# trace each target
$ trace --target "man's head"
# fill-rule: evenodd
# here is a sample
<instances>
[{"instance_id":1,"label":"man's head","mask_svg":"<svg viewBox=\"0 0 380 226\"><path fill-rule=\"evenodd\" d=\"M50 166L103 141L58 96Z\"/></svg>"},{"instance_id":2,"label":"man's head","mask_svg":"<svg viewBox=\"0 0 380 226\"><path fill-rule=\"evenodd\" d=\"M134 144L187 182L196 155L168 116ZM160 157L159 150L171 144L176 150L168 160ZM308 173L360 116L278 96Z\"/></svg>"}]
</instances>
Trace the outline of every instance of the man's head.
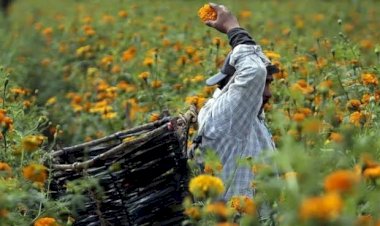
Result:
<instances>
[{"instance_id":1,"label":"man's head","mask_svg":"<svg viewBox=\"0 0 380 226\"><path fill-rule=\"evenodd\" d=\"M234 67L229 64L230 54L226 57L226 59L219 73L209 78L206 82L207 85L217 85L221 89L228 84L229 81L232 77L236 70ZM272 64L266 66L267 73L265 86L264 88L262 105L260 111L261 112L265 104L268 103L272 95L270 88L270 84L272 83L273 79L273 74L279 72L278 68L274 65L270 65Z\"/></svg>"}]
</instances>

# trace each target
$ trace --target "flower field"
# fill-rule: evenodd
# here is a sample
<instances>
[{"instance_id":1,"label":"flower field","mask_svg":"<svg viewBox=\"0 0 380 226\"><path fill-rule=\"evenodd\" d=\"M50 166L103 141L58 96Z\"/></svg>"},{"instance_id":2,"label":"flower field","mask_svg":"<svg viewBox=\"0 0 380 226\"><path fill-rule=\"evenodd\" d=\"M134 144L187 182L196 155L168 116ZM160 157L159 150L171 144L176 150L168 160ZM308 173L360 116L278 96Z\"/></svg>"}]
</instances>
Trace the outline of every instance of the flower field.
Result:
<instances>
[{"instance_id":1,"label":"flower field","mask_svg":"<svg viewBox=\"0 0 380 226\"><path fill-rule=\"evenodd\" d=\"M96 180L68 184L67 189L71 195L59 200L53 199L49 194L51 179L48 168L44 166L50 151L103 137L124 129L161 119L166 110L172 115L183 113L193 104L199 110L211 95L216 87L205 87L205 80L218 71L230 49L226 36L204 25L197 12L206 2L201 1L169 0L155 1L112 0L16 1L11 5L7 15L0 18L0 225L30 225L39 226L72 225L75 221L74 209L81 205L83 198L81 194L91 186L96 186ZM256 176L252 182L253 199L246 197L235 197L225 203L218 198L224 192L225 184L219 177L222 167L219 158L209 149L204 156L205 167L202 172L193 160L188 161L193 173L189 186L190 195L183 203L184 213L187 217L183 225L247 225L331 225L380 226L380 93L380 26L378 20L380 9L376 0L306 1L276 0L261 1L241 0L224 0L217 3L226 5L237 17L242 27L246 28L263 48L265 53L279 69L271 86L273 97L265 107L266 119L278 151L249 159L239 159L242 165L251 167ZM197 133L195 126L189 130L192 137Z\"/></svg>"}]
</instances>

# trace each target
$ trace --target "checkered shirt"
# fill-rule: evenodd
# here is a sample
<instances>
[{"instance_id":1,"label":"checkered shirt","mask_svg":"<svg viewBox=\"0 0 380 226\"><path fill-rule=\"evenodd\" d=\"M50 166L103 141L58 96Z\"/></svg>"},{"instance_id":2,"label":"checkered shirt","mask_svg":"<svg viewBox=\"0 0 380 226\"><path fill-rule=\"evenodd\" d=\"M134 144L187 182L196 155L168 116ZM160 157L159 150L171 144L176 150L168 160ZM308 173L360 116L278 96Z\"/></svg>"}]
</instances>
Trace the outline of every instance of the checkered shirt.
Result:
<instances>
[{"instance_id":1,"label":"checkered shirt","mask_svg":"<svg viewBox=\"0 0 380 226\"><path fill-rule=\"evenodd\" d=\"M263 151L274 151L275 147L270 134L264 122L263 113L258 116L262 103L262 98L266 80L266 67L270 62L262 52L261 47L257 45L248 45L242 44L235 47L232 52L230 60L230 64L236 68L235 76L233 82L222 90L218 89L214 92L213 97L208 100L205 105L200 111L198 116L199 128L199 132L202 137L201 149L210 148L216 151L220 158L223 164L222 177L226 187L225 193L223 199L228 200L235 195L246 195L251 197L255 194L251 185L254 178L251 168L237 163L237 160L255 157Z\"/></svg>"}]
</instances>

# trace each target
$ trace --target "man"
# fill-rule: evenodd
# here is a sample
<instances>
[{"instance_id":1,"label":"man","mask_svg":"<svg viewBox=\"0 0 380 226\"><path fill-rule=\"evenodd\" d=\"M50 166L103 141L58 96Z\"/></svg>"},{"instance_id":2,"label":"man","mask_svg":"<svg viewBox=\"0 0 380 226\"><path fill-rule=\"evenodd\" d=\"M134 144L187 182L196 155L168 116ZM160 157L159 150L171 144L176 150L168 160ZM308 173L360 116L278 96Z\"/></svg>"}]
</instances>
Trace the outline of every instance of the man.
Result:
<instances>
[{"instance_id":1,"label":"man","mask_svg":"<svg viewBox=\"0 0 380 226\"><path fill-rule=\"evenodd\" d=\"M253 196L253 190L251 184L254 177L251 167L241 166L236 162L240 159L248 159L258 155L264 150L273 151L275 148L269 132L264 122L263 111L264 104L267 103L271 95L269 86L273 79L271 74L278 71L276 67L272 66L270 62L262 52L261 47L256 44L245 29L241 28L237 20L226 7L210 3L211 7L215 9L217 13L217 19L214 21L205 21L206 25L212 27L221 32L227 34L232 50L227 57L221 72L213 76L205 82L209 85L219 85L212 98L208 100L204 107L200 110L198 118L199 126L199 134L202 138L201 145L201 149L210 148L216 151L221 159L223 165L222 178L226 185L226 191L223 199L228 200L235 195L245 195L251 197Z\"/></svg>"}]
</instances>

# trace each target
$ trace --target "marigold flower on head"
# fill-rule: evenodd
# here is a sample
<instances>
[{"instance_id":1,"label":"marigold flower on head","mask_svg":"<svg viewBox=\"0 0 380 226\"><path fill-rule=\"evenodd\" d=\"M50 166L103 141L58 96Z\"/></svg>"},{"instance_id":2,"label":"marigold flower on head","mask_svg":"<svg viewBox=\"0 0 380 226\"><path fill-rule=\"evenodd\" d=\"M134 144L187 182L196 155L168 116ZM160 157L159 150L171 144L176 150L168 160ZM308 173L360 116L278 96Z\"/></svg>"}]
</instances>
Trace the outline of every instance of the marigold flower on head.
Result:
<instances>
[{"instance_id":1,"label":"marigold flower on head","mask_svg":"<svg viewBox=\"0 0 380 226\"><path fill-rule=\"evenodd\" d=\"M212 21L216 20L217 18L217 13L209 4L205 4L205 5L201 7L198 11L198 15L203 22L211 20Z\"/></svg>"},{"instance_id":2,"label":"marigold flower on head","mask_svg":"<svg viewBox=\"0 0 380 226\"><path fill-rule=\"evenodd\" d=\"M224 191L224 185L221 179L210 175L203 174L196 177L192 178L189 185L189 189L192 194L197 198L217 197L217 196L221 195Z\"/></svg>"},{"instance_id":3,"label":"marigold flower on head","mask_svg":"<svg viewBox=\"0 0 380 226\"><path fill-rule=\"evenodd\" d=\"M360 179L360 178L355 172L347 170L339 170L330 174L325 178L324 183L324 187L326 192L348 192L353 190L355 186L359 183Z\"/></svg>"},{"instance_id":4,"label":"marigold flower on head","mask_svg":"<svg viewBox=\"0 0 380 226\"><path fill-rule=\"evenodd\" d=\"M55 219L50 217L43 217L45 218L40 218L36 221L34 222L34 226L59 226L59 225Z\"/></svg>"},{"instance_id":5,"label":"marigold flower on head","mask_svg":"<svg viewBox=\"0 0 380 226\"><path fill-rule=\"evenodd\" d=\"M312 197L307 199L302 202L299 211L299 215L302 220L315 219L322 220L326 221L336 219L340 214L343 207L343 202L341 198L338 193L329 193L320 197Z\"/></svg>"},{"instance_id":6,"label":"marigold flower on head","mask_svg":"<svg viewBox=\"0 0 380 226\"><path fill-rule=\"evenodd\" d=\"M234 196L233 198L232 196L230 203L231 203L231 207L233 208L240 213L243 213L251 215L256 214L256 206L253 200L250 198L246 196Z\"/></svg>"},{"instance_id":7,"label":"marigold flower on head","mask_svg":"<svg viewBox=\"0 0 380 226\"><path fill-rule=\"evenodd\" d=\"M2 162L0 162L0 176L4 176L4 174L6 178L7 177L11 176L12 172L12 170L10 166L6 163Z\"/></svg>"},{"instance_id":8,"label":"marigold flower on head","mask_svg":"<svg viewBox=\"0 0 380 226\"><path fill-rule=\"evenodd\" d=\"M22 169L23 175L26 180L31 180L29 181L35 182L40 186L44 185L43 184L46 180L48 176L47 168L45 166L38 164L30 164Z\"/></svg>"}]
</instances>

